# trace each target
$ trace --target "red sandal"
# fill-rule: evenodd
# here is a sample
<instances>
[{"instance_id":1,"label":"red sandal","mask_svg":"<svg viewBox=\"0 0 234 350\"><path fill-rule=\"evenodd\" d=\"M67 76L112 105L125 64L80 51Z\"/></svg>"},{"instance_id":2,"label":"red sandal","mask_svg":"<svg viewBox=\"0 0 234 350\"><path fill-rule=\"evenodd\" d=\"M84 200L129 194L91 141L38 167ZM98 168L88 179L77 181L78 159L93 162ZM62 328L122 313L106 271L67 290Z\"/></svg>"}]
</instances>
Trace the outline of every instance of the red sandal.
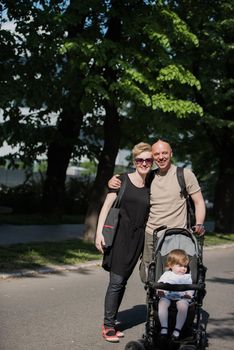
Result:
<instances>
[{"instance_id":1,"label":"red sandal","mask_svg":"<svg viewBox=\"0 0 234 350\"><path fill-rule=\"evenodd\" d=\"M118 338L123 338L124 337L124 333L121 331L115 328L116 334Z\"/></svg>"},{"instance_id":2,"label":"red sandal","mask_svg":"<svg viewBox=\"0 0 234 350\"><path fill-rule=\"evenodd\" d=\"M119 342L119 336L118 338L116 330L112 327L111 328L105 327L103 324L102 329L102 334L104 339L109 342L113 342L115 343Z\"/></svg>"}]
</instances>

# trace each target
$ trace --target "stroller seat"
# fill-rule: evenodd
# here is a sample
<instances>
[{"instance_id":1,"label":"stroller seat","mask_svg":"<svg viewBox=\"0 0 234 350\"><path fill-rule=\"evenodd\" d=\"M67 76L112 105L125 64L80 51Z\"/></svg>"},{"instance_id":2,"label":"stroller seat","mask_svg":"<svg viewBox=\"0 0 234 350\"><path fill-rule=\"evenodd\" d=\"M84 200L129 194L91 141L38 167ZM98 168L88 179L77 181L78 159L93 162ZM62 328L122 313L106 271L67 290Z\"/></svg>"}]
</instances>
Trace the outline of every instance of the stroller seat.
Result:
<instances>
[{"instance_id":1,"label":"stroller seat","mask_svg":"<svg viewBox=\"0 0 234 350\"><path fill-rule=\"evenodd\" d=\"M193 283L196 283L198 278L197 274L198 274L197 268L199 256L199 250L197 240L194 235L185 229L168 229L159 237L155 243L154 251L153 253L152 262L156 264L156 269L154 279L156 281L158 280L165 270L165 265L167 257L170 251L174 249L181 249L185 251L188 255L190 259L189 266L190 271L192 278Z\"/></svg>"},{"instance_id":2,"label":"stroller seat","mask_svg":"<svg viewBox=\"0 0 234 350\"><path fill-rule=\"evenodd\" d=\"M203 238L197 237L190 231L182 228L168 229L163 228L163 232L158 238L158 233L161 228L155 231L153 235L153 249L152 260L148 267L148 275L145 287L147 294L147 318L145 326L145 332L141 340L135 342L131 342L126 345L125 350L134 350L141 349L151 350L162 349L197 350L201 350L205 349L207 342L206 332L201 322L201 309L203 299L206 293L205 288L205 278L206 268L203 264ZM161 342L160 337L160 331L161 327L158 316L158 307L159 297L156 292L157 289L176 291L194 290L194 296L192 301L189 306L187 318L181 331L181 335L177 343L172 342L169 337L166 344ZM166 283L157 283L157 282L165 270L166 261L168 253L174 249L181 249L185 251L189 257L189 268L192 279L192 285L174 285ZM176 303L173 300L169 308L168 327L169 334L174 329L177 311Z\"/></svg>"}]
</instances>

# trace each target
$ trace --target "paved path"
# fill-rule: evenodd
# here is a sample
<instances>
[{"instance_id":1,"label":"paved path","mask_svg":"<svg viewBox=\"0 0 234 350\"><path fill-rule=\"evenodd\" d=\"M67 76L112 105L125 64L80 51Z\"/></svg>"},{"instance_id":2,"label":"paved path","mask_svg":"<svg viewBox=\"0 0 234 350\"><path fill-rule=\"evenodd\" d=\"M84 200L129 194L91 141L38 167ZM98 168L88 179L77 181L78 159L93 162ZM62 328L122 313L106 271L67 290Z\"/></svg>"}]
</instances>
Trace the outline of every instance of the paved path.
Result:
<instances>
[{"instance_id":1,"label":"paved path","mask_svg":"<svg viewBox=\"0 0 234 350\"><path fill-rule=\"evenodd\" d=\"M6 245L20 243L36 242L47 241L58 241L77 238L81 238L83 234L84 226L83 224L51 225L12 225L2 224L0 227L0 245Z\"/></svg>"},{"instance_id":2,"label":"paved path","mask_svg":"<svg viewBox=\"0 0 234 350\"><path fill-rule=\"evenodd\" d=\"M71 239L81 238L83 234L84 228L84 224L68 224L60 225L62 224L54 225L16 225L0 224L0 245L5 245L21 243L37 242L50 241L60 241L64 240ZM206 222L207 231L213 232L214 223L212 222Z\"/></svg>"},{"instance_id":3,"label":"paved path","mask_svg":"<svg viewBox=\"0 0 234 350\"><path fill-rule=\"evenodd\" d=\"M0 307L1 311L0 350L123 350L127 341L139 339L143 333L146 314L146 308L145 304L146 294L140 281L137 267L129 281L118 317L125 332L125 337L117 344L109 344L102 339L101 332L101 326L103 315L103 307L104 295L108 280L108 275L101 267L94 266L78 272L65 272L49 275L42 275L35 278L27 278L11 279L7 281L0 280ZM234 333L233 324L233 260L234 248L214 249L205 251L204 262L208 268L207 275L207 294L204 301L204 316L208 317L207 329L209 338L209 346L206 350L233 350Z\"/></svg>"}]
</instances>

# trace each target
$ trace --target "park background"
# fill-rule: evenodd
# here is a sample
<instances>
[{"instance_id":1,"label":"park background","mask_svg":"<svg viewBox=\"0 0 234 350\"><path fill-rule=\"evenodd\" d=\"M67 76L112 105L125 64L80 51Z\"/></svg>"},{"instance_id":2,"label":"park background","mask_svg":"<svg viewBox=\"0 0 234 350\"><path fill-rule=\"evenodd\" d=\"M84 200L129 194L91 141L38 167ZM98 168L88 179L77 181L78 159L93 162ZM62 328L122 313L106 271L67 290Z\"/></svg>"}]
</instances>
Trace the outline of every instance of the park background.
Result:
<instances>
[{"instance_id":1,"label":"park background","mask_svg":"<svg viewBox=\"0 0 234 350\"><path fill-rule=\"evenodd\" d=\"M208 220L214 221L214 231L218 233L234 233L233 203L234 195L234 163L232 153L234 149L233 93L233 1L140 1L94 0L85 2L80 0L62 1L1 1L1 27L0 136L2 151L0 160L1 172L22 170L25 175L23 182L15 187L1 181L0 205L3 209L0 215L1 223L23 219L26 224L29 216L37 222L81 222L85 224L84 235L85 240L93 240L99 211L106 193L108 180L113 174L131 169L131 157L119 164L116 160L120 150L129 151L133 145L141 141L152 143L159 137L169 140L173 149L175 163L192 168L198 179L208 206Z\"/></svg>"}]
</instances>

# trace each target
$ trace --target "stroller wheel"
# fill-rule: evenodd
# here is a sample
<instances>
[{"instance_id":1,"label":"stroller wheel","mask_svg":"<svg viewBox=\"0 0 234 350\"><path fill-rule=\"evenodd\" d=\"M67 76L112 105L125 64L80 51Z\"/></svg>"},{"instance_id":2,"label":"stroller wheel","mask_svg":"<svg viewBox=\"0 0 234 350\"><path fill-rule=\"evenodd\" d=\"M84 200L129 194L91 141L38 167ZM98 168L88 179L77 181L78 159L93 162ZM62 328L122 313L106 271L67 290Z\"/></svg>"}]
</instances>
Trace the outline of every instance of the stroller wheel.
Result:
<instances>
[{"instance_id":1,"label":"stroller wheel","mask_svg":"<svg viewBox=\"0 0 234 350\"><path fill-rule=\"evenodd\" d=\"M202 331L199 346L200 344L199 348L200 350L204 350L208 345L208 343L207 336L205 331Z\"/></svg>"},{"instance_id":2,"label":"stroller wheel","mask_svg":"<svg viewBox=\"0 0 234 350\"><path fill-rule=\"evenodd\" d=\"M131 341L127 343L125 347L125 350L145 350L145 348L142 342L138 341Z\"/></svg>"},{"instance_id":3,"label":"stroller wheel","mask_svg":"<svg viewBox=\"0 0 234 350\"><path fill-rule=\"evenodd\" d=\"M186 344L188 345L181 345L179 348L179 350L195 350L198 348L194 345Z\"/></svg>"}]
</instances>

